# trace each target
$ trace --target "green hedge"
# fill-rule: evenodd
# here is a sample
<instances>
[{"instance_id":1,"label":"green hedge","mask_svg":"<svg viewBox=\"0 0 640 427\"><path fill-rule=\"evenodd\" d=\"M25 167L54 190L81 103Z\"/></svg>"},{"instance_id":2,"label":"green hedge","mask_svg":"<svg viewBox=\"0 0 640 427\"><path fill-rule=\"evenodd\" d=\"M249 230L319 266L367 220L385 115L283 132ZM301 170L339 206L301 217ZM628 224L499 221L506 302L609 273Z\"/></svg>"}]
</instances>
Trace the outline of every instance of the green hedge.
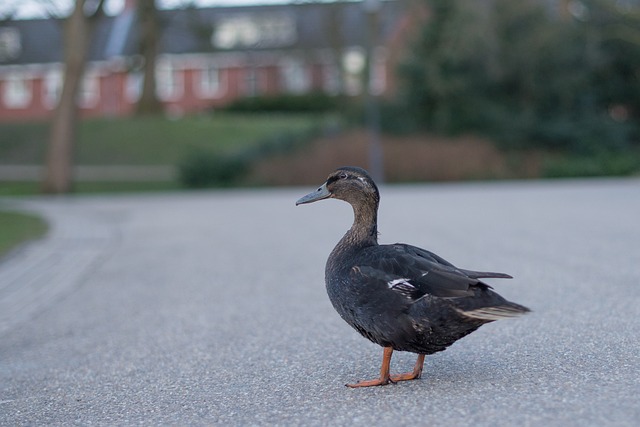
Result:
<instances>
[{"instance_id":1,"label":"green hedge","mask_svg":"<svg viewBox=\"0 0 640 427\"><path fill-rule=\"evenodd\" d=\"M194 149L187 155L179 165L179 175L181 184L188 188L225 187L239 184L253 164L262 158L292 151L311 140L323 132L323 127L317 126L304 131L294 132L287 132L264 138L255 144L247 144L242 149L229 152L213 152L200 149Z\"/></svg>"},{"instance_id":2,"label":"green hedge","mask_svg":"<svg viewBox=\"0 0 640 427\"><path fill-rule=\"evenodd\" d=\"M325 112L335 110L338 106L338 99L322 93L313 93L311 94L298 95L290 94L257 96L241 98L233 102L224 108L225 111L234 112Z\"/></svg>"},{"instance_id":3,"label":"green hedge","mask_svg":"<svg viewBox=\"0 0 640 427\"><path fill-rule=\"evenodd\" d=\"M589 156L563 156L558 158L550 159L544 162L542 173L543 177L552 178L593 177L604 176L628 176L640 172L640 152L631 149L629 153L601 153Z\"/></svg>"}]
</instances>

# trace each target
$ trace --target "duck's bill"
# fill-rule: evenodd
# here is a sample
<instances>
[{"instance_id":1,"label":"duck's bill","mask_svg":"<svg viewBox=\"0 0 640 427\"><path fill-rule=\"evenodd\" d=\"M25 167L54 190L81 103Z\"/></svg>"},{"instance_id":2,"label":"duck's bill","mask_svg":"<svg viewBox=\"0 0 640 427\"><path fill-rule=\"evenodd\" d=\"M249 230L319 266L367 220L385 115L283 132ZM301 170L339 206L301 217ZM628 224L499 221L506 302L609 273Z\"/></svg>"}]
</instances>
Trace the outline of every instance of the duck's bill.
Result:
<instances>
[{"instance_id":1,"label":"duck's bill","mask_svg":"<svg viewBox=\"0 0 640 427\"><path fill-rule=\"evenodd\" d=\"M315 191L308 194L296 201L296 206L303 204L310 203L328 198L332 195L327 188L326 183L319 188Z\"/></svg>"}]
</instances>

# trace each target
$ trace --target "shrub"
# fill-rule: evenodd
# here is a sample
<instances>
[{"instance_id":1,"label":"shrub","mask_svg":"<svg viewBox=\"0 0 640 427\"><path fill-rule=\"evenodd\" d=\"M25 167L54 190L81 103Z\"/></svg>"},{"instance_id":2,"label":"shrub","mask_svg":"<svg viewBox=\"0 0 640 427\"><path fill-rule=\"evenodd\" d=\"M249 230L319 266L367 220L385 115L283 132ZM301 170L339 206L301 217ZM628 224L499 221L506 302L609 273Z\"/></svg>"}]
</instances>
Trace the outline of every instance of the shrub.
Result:
<instances>
[{"instance_id":1,"label":"shrub","mask_svg":"<svg viewBox=\"0 0 640 427\"><path fill-rule=\"evenodd\" d=\"M338 105L337 98L321 93L313 93L309 94L298 95L290 94L257 96L241 98L233 102L224 108L225 111L234 112L326 112L336 109Z\"/></svg>"},{"instance_id":2,"label":"shrub","mask_svg":"<svg viewBox=\"0 0 640 427\"><path fill-rule=\"evenodd\" d=\"M596 155L586 156L564 156L546 161L543 166L542 175L548 178L591 177L604 176L626 176L640 172L640 156L626 153L600 153Z\"/></svg>"},{"instance_id":3,"label":"shrub","mask_svg":"<svg viewBox=\"0 0 640 427\"><path fill-rule=\"evenodd\" d=\"M248 167L248 161L239 155L233 155L214 153L206 150L198 149L188 154L179 166L179 172L180 182L185 186L189 188L202 188L214 186L225 187L234 184L246 171Z\"/></svg>"},{"instance_id":4,"label":"shrub","mask_svg":"<svg viewBox=\"0 0 640 427\"><path fill-rule=\"evenodd\" d=\"M323 132L323 127L313 127L305 131L281 133L267 137L253 144L248 144L241 150L225 153L216 153L202 149L193 149L179 165L179 171L180 183L189 188L226 187L238 184L247 173L252 165L260 159L266 157L281 153L290 152Z\"/></svg>"}]
</instances>

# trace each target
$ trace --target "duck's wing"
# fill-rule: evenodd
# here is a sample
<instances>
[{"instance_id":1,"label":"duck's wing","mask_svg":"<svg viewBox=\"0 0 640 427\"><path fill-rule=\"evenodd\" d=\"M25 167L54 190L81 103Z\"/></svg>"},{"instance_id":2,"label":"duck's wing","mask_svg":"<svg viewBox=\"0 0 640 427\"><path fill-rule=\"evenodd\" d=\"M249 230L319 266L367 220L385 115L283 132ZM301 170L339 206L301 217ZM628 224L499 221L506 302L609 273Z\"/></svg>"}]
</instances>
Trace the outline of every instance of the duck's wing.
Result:
<instances>
[{"instance_id":1,"label":"duck's wing","mask_svg":"<svg viewBox=\"0 0 640 427\"><path fill-rule=\"evenodd\" d=\"M374 281L384 281L390 290L398 292L411 299L416 300L428 294L439 297L452 298L470 296L474 294L472 286L489 287L478 279L483 278L510 278L511 276L502 273L480 272L460 269L432 252L405 244L375 246L364 252L354 270L354 274L362 275L366 279Z\"/></svg>"}]
</instances>

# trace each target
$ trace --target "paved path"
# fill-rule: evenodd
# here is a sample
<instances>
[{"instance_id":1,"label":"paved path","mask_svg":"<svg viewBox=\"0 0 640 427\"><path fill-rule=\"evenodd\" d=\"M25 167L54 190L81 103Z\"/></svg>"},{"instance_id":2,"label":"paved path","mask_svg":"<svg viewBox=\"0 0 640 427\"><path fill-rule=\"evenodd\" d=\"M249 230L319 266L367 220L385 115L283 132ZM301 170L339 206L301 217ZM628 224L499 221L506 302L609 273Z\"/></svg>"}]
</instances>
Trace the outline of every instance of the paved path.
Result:
<instances>
[{"instance_id":1,"label":"paved path","mask_svg":"<svg viewBox=\"0 0 640 427\"><path fill-rule=\"evenodd\" d=\"M324 262L331 248L352 222L350 207L332 200L295 208L294 201L309 189L201 192L146 196L4 199L0 204L41 212L54 224L48 239L22 248L0 263L0 425L270 425L323 425L637 426L640 413L640 180L597 180L544 182L399 186L383 188L380 221L382 242L404 241L427 247L462 267L510 272L516 280L492 282L500 293L535 310L523 318L490 324L441 353L427 358L423 380L357 391L344 387L344 383L376 376L382 351L353 332L330 307L323 285ZM391 364L395 372L411 369L415 356L399 352Z\"/></svg>"}]
</instances>

